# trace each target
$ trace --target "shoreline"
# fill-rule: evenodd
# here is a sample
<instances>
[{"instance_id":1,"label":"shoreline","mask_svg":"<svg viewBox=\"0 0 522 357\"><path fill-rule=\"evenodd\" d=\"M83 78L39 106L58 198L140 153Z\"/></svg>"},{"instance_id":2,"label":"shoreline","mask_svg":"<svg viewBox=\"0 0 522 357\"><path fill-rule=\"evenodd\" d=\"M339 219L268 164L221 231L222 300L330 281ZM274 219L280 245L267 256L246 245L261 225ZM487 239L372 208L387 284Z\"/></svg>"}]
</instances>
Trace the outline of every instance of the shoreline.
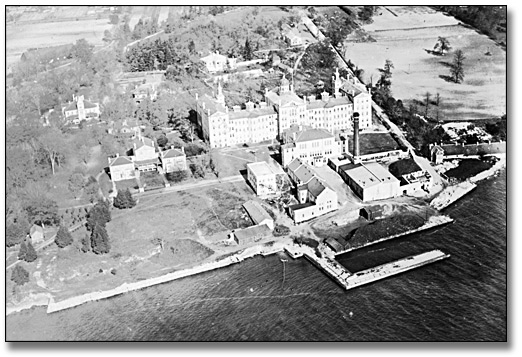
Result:
<instances>
[{"instance_id":1,"label":"shoreline","mask_svg":"<svg viewBox=\"0 0 522 357\"><path fill-rule=\"evenodd\" d=\"M477 187L477 183L481 181L497 175L502 170L506 168L506 153L491 155L499 158L499 161L495 163L492 167L473 176L465 181L458 184L447 187L434 198L431 201L429 205L440 211L446 208L466 195Z\"/></svg>"},{"instance_id":2,"label":"shoreline","mask_svg":"<svg viewBox=\"0 0 522 357\"><path fill-rule=\"evenodd\" d=\"M426 223L421 226L417 228L400 233L382 238L371 242L366 243L360 246L349 248L340 252L336 253L335 252L335 256L341 255L356 250L365 248L371 245L383 242L389 240L405 236L411 234L427 230L441 226L447 224L454 222L454 219L448 216L442 215L440 216L431 216Z\"/></svg>"},{"instance_id":3,"label":"shoreline","mask_svg":"<svg viewBox=\"0 0 522 357\"><path fill-rule=\"evenodd\" d=\"M130 283L124 282L119 286L109 290L93 292L77 296L60 301L55 302L49 293L41 293L28 297L18 304L6 304L6 316L18 312L40 306L47 306L47 313L55 312L81 305L85 303L115 296L131 291L140 290L152 286L165 283L186 277L232 265L240 262L245 259L260 255L265 256L277 253L283 251L288 251L284 248L292 244L287 243L273 242L272 246L267 246L267 243L260 245L247 248L231 256L178 271L161 276ZM476 187L476 182L495 176L498 172L506 167L506 158L505 154L500 154L500 159L496 164L489 169L474 176L464 183L475 186L473 188L458 196L452 194L447 204L443 208L447 207L468 193ZM434 217L445 217L442 222L432 222L415 229L380 239L339 253L335 253L334 256L340 255L357 249L361 249L374 244L400 237L420 231L426 230L455 221L447 216L431 216L430 221ZM445 188L432 202L433 202L445 192Z\"/></svg>"}]
</instances>

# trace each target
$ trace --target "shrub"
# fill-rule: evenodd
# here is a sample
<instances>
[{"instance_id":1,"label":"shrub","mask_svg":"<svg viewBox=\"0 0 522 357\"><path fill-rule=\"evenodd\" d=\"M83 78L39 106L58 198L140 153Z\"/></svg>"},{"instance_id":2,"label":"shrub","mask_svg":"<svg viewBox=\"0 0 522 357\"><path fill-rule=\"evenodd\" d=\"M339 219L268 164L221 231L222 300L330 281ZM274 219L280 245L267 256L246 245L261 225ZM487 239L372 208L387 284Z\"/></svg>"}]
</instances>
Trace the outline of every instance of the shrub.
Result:
<instances>
[{"instance_id":1,"label":"shrub","mask_svg":"<svg viewBox=\"0 0 522 357\"><path fill-rule=\"evenodd\" d=\"M273 232L273 235L277 237L278 236L284 236L289 234L290 232L290 228L286 226L282 225L276 225Z\"/></svg>"},{"instance_id":2,"label":"shrub","mask_svg":"<svg viewBox=\"0 0 522 357\"><path fill-rule=\"evenodd\" d=\"M72 236L69 231L68 229L61 225L60 226L57 233L55 238L55 242L58 247L63 248L72 244L73 240Z\"/></svg>"},{"instance_id":3,"label":"shrub","mask_svg":"<svg viewBox=\"0 0 522 357\"><path fill-rule=\"evenodd\" d=\"M28 242L27 247L27 253L24 260L28 262L32 262L36 260L37 258L37 254L31 242Z\"/></svg>"},{"instance_id":4,"label":"shrub","mask_svg":"<svg viewBox=\"0 0 522 357\"><path fill-rule=\"evenodd\" d=\"M103 254L108 253L110 249L110 245L108 235L106 230L103 225L96 224L92 232L91 237L91 243L92 251L96 254Z\"/></svg>"},{"instance_id":5,"label":"shrub","mask_svg":"<svg viewBox=\"0 0 522 357\"><path fill-rule=\"evenodd\" d=\"M129 189L125 189L127 190L119 190L117 195L114 200L114 203L113 203L116 208L123 209L131 208L135 206L136 202L133 198L131 193L130 193Z\"/></svg>"},{"instance_id":6,"label":"shrub","mask_svg":"<svg viewBox=\"0 0 522 357\"><path fill-rule=\"evenodd\" d=\"M29 282L29 272L26 271L22 266L18 265L16 265L12 272L11 277L11 279L15 284L19 285L23 285L28 282Z\"/></svg>"},{"instance_id":7,"label":"shrub","mask_svg":"<svg viewBox=\"0 0 522 357\"><path fill-rule=\"evenodd\" d=\"M170 182L178 183L184 181L188 176L188 172L185 170L178 170L176 171L167 173L166 175L166 179Z\"/></svg>"}]
</instances>

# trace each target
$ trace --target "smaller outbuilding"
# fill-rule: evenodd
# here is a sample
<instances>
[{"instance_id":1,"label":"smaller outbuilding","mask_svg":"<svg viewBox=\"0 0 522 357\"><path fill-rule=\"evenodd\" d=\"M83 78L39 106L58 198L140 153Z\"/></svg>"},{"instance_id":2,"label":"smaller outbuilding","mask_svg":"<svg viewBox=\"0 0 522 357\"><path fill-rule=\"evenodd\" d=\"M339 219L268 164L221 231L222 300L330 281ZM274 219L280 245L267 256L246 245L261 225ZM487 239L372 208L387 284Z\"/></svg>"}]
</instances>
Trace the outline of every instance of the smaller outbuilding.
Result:
<instances>
[{"instance_id":1,"label":"smaller outbuilding","mask_svg":"<svg viewBox=\"0 0 522 357\"><path fill-rule=\"evenodd\" d=\"M45 237L44 229L40 226L36 225L33 225L30 230L30 235L32 244L40 243L40 242L44 241Z\"/></svg>"},{"instance_id":2,"label":"smaller outbuilding","mask_svg":"<svg viewBox=\"0 0 522 357\"><path fill-rule=\"evenodd\" d=\"M258 202L250 200L244 203L243 206L246 211L254 223L259 225L266 224L272 231L274 228L274 221L268 213Z\"/></svg>"},{"instance_id":3,"label":"smaller outbuilding","mask_svg":"<svg viewBox=\"0 0 522 357\"><path fill-rule=\"evenodd\" d=\"M257 242L272 235L271 230L266 224L260 224L262 225L257 225L242 229L235 230L233 233L234 239L238 245L246 245Z\"/></svg>"},{"instance_id":4,"label":"smaller outbuilding","mask_svg":"<svg viewBox=\"0 0 522 357\"><path fill-rule=\"evenodd\" d=\"M369 207L365 207L361 208L360 212L360 216L361 216L366 219L372 221L383 217L384 211L382 206L371 206Z\"/></svg>"}]
</instances>

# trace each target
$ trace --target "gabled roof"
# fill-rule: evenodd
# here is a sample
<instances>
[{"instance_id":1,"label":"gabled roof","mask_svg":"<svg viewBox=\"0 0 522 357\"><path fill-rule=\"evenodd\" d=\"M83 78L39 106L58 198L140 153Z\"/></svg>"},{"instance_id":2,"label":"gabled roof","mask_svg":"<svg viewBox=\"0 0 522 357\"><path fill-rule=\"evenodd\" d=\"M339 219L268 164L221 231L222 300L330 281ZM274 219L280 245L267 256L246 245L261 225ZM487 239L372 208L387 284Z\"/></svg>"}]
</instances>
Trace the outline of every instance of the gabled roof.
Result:
<instances>
[{"instance_id":1,"label":"gabled roof","mask_svg":"<svg viewBox=\"0 0 522 357\"><path fill-rule=\"evenodd\" d=\"M271 217L266 211L258 202L251 200L244 203L243 206L255 224L258 224L268 219L268 220L273 221Z\"/></svg>"},{"instance_id":2,"label":"gabled roof","mask_svg":"<svg viewBox=\"0 0 522 357\"><path fill-rule=\"evenodd\" d=\"M308 183L314 176L313 172L304 164L294 171L293 172L294 174L301 183L304 184Z\"/></svg>"},{"instance_id":3,"label":"gabled roof","mask_svg":"<svg viewBox=\"0 0 522 357\"><path fill-rule=\"evenodd\" d=\"M65 107L64 111L70 111L77 110L77 102L75 101L70 103ZM99 106L97 105L99 104L90 102L90 101L85 100L83 101L84 105L84 108L86 109L95 108Z\"/></svg>"},{"instance_id":4,"label":"gabled roof","mask_svg":"<svg viewBox=\"0 0 522 357\"><path fill-rule=\"evenodd\" d=\"M242 119L251 118L255 118L261 116L269 115L273 115L277 114L271 105L266 107L262 108L254 108L254 109L250 111L246 110L242 110L238 112L230 111L229 112L229 116L230 120Z\"/></svg>"},{"instance_id":5,"label":"gabled roof","mask_svg":"<svg viewBox=\"0 0 522 357\"><path fill-rule=\"evenodd\" d=\"M206 63L216 62L223 61L227 61L228 58L225 56L218 53L210 53L210 54L206 56L201 58L200 60L204 61Z\"/></svg>"},{"instance_id":6,"label":"gabled roof","mask_svg":"<svg viewBox=\"0 0 522 357\"><path fill-rule=\"evenodd\" d=\"M334 138L335 136L326 130L324 129L304 129L306 130L298 131L295 139L291 136L288 138L289 142L293 142L296 143L316 140Z\"/></svg>"},{"instance_id":7,"label":"gabled roof","mask_svg":"<svg viewBox=\"0 0 522 357\"><path fill-rule=\"evenodd\" d=\"M293 172L299 168L299 167L303 165L303 162L298 158L294 158L296 159L292 160L288 166L288 170L289 170Z\"/></svg>"},{"instance_id":8,"label":"gabled roof","mask_svg":"<svg viewBox=\"0 0 522 357\"><path fill-rule=\"evenodd\" d=\"M256 225L243 229L239 229L234 231L234 235L238 238L236 239L243 240L248 239L254 237L266 237L270 235L271 235L271 231L269 227L265 224L261 224L263 225Z\"/></svg>"},{"instance_id":9,"label":"gabled roof","mask_svg":"<svg viewBox=\"0 0 522 357\"><path fill-rule=\"evenodd\" d=\"M313 196L318 197L326 188L325 184L322 182L316 177L313 177L307 184L307 188L308 190Z\"/></svg>"},{"instance_id":10,"label":"gabled roof","mask_svg":"<svg viewBox=\"0 0 522 357\"><path fill-rule=\"evenodd\" d=\"M154 148L155 147L154 142L153 140L145 137L141 137L143 138L133 140L133 143L136 144L136 149L140 149L141 147L146 146Z\"/></svg>"},{"instance_id":11,"label":"gabled roof","mask_svg":"<svg viewBox=\"0 0 522 357\"><path fill-rule=\"evenodd\" d=\"M161 152L162 159L163 158L169 158L185 156L185 154L179 149L175 149L169 149Z\"/></svg>"},{"instance_id":12,"label":"gabled roof","mask_svg":"<svg viewBox=\"0 0 522 357\"><path fill-rule=\"evenodd\" d=\"M125 156L119 156L115 158L114 158L109 165L110 166L115 166L132 164L132 165L134 164L132 160L129 158Z\"/></svg>"},{"instance_id":13,"label":"gabled roof","mask_svg":"<svg viewBox=\"0 0 522 357\"><path fill-rule=\"evenodd\" d=\"M35 232L36 233L44 234L44 231L42 227L35 224L33 224L30 229L30 233L32 236Z\"/></svg>"},{"instance_id":14,"label":"gabled roof","mask_svg":"<svg viewBox=\"0 0 522 357\"><path fill-rule=\"evenodd\" d=\"M279 105L279 102L281 102L281 106L288 106L294 104L298 105L302 105L303 104L303 100L293 92L287 92L280 94L278 94L276 89L269 91L266 95L273 103Z\"/></svg>"},{"instance_id":15,"label":"gabled roof","mask_svg":"<svg viewBox=\"0 0 522 357\"><path fill-rule=\"evenodd\" d=\"M205 108L203 110L205 111L210 110L211 115L217 112L224 113L226 113L226 107L221 104L217 102L217 101L207 94L203 94L198 100L205 104Z\"/></svg>"}]
</instances>

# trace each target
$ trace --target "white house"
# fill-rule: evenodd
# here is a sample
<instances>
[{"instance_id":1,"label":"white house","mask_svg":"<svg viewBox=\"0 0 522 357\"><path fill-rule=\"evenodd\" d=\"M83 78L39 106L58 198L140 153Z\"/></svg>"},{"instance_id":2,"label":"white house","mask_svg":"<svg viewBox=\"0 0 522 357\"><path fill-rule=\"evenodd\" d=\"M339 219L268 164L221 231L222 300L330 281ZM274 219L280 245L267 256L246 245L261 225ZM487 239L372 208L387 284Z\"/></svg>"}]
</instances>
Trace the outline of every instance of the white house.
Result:
<instances>
[{"instance_id":1,"label":"white house","mask_svg":"<svg viewBox=\"0 0 522 357\"><path fill-rule=\"evenodd\" d=\"M247 178L252 187L260 198L267 198L278 194L280 190L279 180L283 178L278 178L278 174L269 164L264 161L247 164Z\"/></svg>"}]
</instances>

